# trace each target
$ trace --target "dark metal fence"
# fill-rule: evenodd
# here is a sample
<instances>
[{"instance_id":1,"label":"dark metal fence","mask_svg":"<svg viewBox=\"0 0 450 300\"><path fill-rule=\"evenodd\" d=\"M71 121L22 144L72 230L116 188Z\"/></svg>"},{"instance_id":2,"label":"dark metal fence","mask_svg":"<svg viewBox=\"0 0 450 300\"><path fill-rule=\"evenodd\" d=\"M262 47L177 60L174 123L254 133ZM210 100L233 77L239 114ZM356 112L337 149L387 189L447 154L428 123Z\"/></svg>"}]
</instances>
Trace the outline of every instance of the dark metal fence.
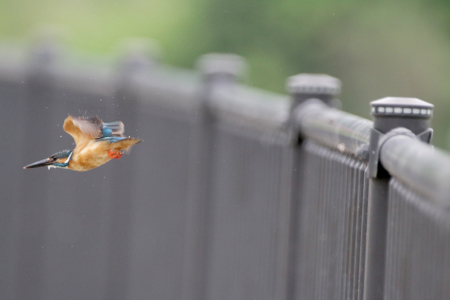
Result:
<instances>
[{"instance_id":1,"label":"dark metal fence","mask_svg":"<svg viewBox=\"0 0 450 300\"><path fill-rule=\"evenodd\" d=\"M245 64L239 56L214 54L204 56L199 62L198 72L170 68L136 53L124 57L116 67L68 59L52 44L38 44L26 57L3 51L0 56L0 117L2 149L0 191L0 293L2 299L443 299L450 297L449 222L450 156L429 146L432 106L416 99L386 98L372 103L373 122L343 112L335 108L340 85L338 80L329 76L302 74L288 79L289 96L278 95L239 84L238 79L245 71ZM21 166L72 146L72 138L63 132L62 123L67 115L97 115L106 121L122 120L126 126L126 133L145 140L127 156L85 173L56 170L22 170Z\"/></svg>"}]
</instances>

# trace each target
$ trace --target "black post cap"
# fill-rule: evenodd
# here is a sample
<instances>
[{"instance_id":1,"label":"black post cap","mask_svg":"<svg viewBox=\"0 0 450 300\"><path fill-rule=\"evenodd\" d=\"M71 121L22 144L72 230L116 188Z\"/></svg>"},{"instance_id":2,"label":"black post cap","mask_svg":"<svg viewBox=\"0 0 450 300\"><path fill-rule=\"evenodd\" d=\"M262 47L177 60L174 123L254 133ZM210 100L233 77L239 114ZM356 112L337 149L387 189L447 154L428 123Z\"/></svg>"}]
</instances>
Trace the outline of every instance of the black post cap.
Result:
<instances>
[{"instance_id":1,"label":"black post cap","mask_svg":"<svg viewBox=\"0 0 450 300\"><path fill-rule=\"evenodd\" d=\"M197 63L197 67L202 73L205 77L214 76L229 77L234 80L241 79L246 75L247 71L247 64L244 58L240 56L235 54L217 53L210 53L201 56Z\"/></svg>"},{"instance_id":2,"label":"black post cap","mask_svg":"<svg viewBox=\"0 0 450 300\"><path fill-rule=\"evenodd\" d=\"M321 100L330 106L336 106L336 96L339 95L341 88L341 81L338 79L329 75L323 74L314 74L302 73L288 78L287 83L287 90L293 97L293 108L307 100L307 99L316 98Z\"/></svg>"},{"instance_id":3,"label":"black post cap","mask_svg":"<svg viewBox=\"0 0 450 300\"><path fill-rule=\"evenodd\" d=\"M430 119L432 118L434 105L416 98L394 97L388 97L377 100L371 102L371 114L374 118L374 128L383 133L385 133L397 127L404 127L410 130L415 134L419 134L430 128Z\"/></svg>"},{"instance_id":4,"label":"black post cap","mask_svg":"<svg viewBox=\"0 0 450 300\"><path fill-rule=\"evenodd\" d=\"M287 87L288 91L292 94L299 93L316 94L320 94L339 95L341 86L341 81L338 79L329 75L323 74L311 74L303 73L289 77L287 83Z\"/></svg>"},{"instance_id":5,"label":"black post cap","mask_svg":"<svg viewBox=\"0 0 450 300\"><path fill-rule=\"evenodd\" d=\"M371 102L371 112L372 116L377 117L401 117L420 118L431 119L433 111L434 105L419 99L415 98L389 97L380 99Z\"/></svg>"},{"instance_id":6,"label":"black post cap","mask_svg":"<svg viewBox=\"0 0 450 300\"><path fill-rule=\"evenodd\" d=\"M132 73L143 70L148 70L159 61L161 60L162 52L161 47L158 42L154 41L150 39L142 38L127 38L122 41L119 45L118 50L120 57L120 63L119 67L121 71L125 76L130 73Z\"/></svg>"}]
</instances>

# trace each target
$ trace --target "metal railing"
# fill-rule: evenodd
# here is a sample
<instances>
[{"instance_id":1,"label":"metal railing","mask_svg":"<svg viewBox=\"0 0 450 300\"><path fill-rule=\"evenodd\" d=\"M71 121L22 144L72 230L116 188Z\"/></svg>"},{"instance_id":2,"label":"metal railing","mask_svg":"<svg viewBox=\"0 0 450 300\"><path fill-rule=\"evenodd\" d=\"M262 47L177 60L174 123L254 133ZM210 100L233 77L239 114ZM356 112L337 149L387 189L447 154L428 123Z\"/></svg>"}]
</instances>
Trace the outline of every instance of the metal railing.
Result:
<instances>
[{"instance_id":1,"label":"metal railing","mask_svg":"<svg viewBox=\"0 0 450 300\"><path fill-rule=\"evenodd\" d=\"M235 55L209 54L200 59L197 71L182 70L165 66L138 53L127 56L116 66L77 62L63 57L58 47L41 43L27 56L17 56L15 51L0 55L0 118L2 149L0 232L0 293L3 299L395 299L445 299L449 297L450 263L448 248L450 244L449 202L450 198L450 155L430 146L432 105L416 99L387 98L372 102L374 122L337 110L340 81L330 76L303 74L288 79L289 96L275 94L237 83L246 68L243 59ZM86 173L51 170L21 170L23 165L72 146L73 141L61 128L66 115L97 115L106 121L122 120L126 126L126 133L144 140L130 155Z\"/></svg>"}]
</instances>

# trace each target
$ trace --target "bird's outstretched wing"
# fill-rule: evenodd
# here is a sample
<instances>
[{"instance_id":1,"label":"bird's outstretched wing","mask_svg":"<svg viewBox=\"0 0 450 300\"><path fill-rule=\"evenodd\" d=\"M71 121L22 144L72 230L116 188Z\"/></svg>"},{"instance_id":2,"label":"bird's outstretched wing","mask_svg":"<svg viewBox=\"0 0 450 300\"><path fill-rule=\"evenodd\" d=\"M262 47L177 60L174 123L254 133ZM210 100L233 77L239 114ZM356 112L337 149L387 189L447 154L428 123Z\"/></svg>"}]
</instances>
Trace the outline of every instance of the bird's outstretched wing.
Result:
<instances>
[{"instance_id":1,"label":"bird's outstretched wing","mask_svg":"<svg viewBox=\"0 0 450 300\"><path fill-rule=\"evenodd\" d=\"M87 144L91 141L95 139L106 140L110 140L111 143L115 137L123 137L124 129L124 124L120 121L113 122L109 123L103 123L101 119L96 116L87 118L81 117L76 118L69 115L65 120L64 124L63 129L74 138L76 145L75 152L78 152L85 148Z\"/></svg>"},{"instance_id":2,"label":"bird's outstretched wing","mask_svg":"<svg viewBox=\"0 0 450 300\"><path fill-rule=\"evenodd\" d=\"M96 116L95 117L91 117L87 118L81 117L76 118L72 117L72 121L75 126L80 130L83 135L87 136L91 139L93 139L101 137L102 133L103 123L101 119Z\"/></svg>"},{"instance_id":3,"label":"bird's outstretched wing","mask_svg":"<svg viewBox=\"0 0 450 300\"><path fill-rule=\"evenodd\" d=\"M74 138L76 146L75 152L78 152L85 148L88 143L92 140L97 138L102 135L103 121L97 117L85 118L75 118L69 115L64 122L63 129Z\"/></svg>"}]
</instances>

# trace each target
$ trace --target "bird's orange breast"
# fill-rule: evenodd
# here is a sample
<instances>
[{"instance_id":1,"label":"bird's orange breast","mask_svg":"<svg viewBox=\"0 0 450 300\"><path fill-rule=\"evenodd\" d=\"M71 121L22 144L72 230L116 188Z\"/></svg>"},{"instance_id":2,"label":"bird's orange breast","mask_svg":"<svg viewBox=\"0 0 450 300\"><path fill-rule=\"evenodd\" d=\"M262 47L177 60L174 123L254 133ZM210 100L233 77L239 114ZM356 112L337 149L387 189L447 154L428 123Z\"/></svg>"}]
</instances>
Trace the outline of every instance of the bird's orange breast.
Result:
<instances>
[{"instance_id":1,"label":"bird's orange breast","mask_svg":"<svg viewBox=\"0 0 450 300\"><path fill-rule=\"evenodd\" d=\"M77 171L86 171L100 166L112 159L108 155L109 142L103 142L91 141L85 148L78 152L75 150L73 157L69 164L68 168Z\"/></svg>"}]
</instances>

